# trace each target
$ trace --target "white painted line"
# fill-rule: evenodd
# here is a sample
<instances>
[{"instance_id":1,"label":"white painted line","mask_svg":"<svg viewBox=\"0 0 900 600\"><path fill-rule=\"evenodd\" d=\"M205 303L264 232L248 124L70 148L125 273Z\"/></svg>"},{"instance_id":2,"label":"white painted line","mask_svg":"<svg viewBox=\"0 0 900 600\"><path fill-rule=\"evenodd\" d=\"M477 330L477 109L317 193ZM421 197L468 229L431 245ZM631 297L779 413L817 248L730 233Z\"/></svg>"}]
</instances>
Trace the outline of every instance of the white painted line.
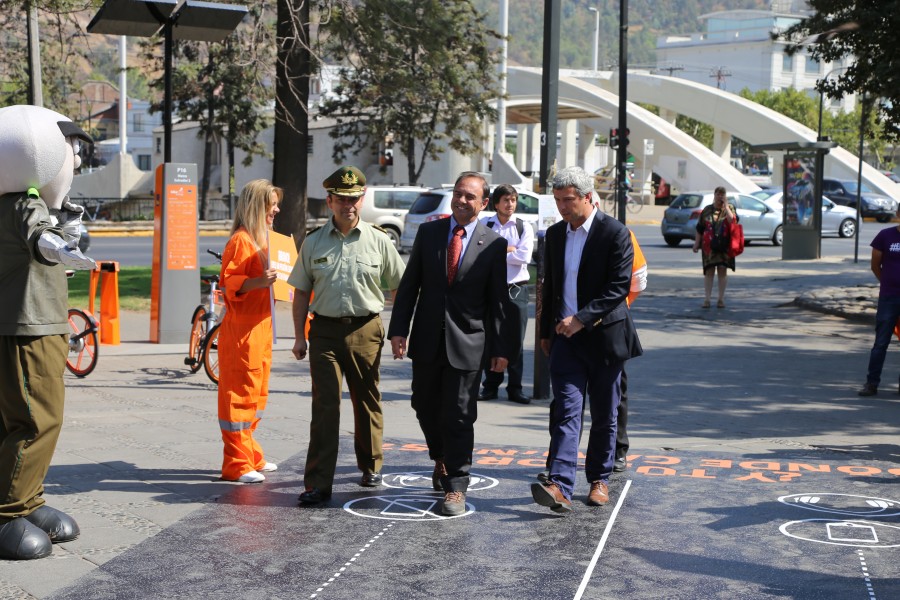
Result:
<instances>
[{"instance_id":1,"label":"white painted line","mask_svg":"<svg viewBox=\"0 0 900 600\"><path fill-rule=\"evenodd\" d=\"M865 557L862 550L857 550L861 565L861 570L864 578L864 582L866 586L869 600L877 600L866 561Z\"/></svg>"},{"instance_id":2,"label":"white painted line","mask_svg":"<svg viewBox=\"0 0 900 600\"><path fill-rule=\"evenodd\" d=\"M619 498L606 526L597 548L595 552L579 587L573 599L574 600L580 600L585 591L589 581L610 533L612 527L633 480L628 480L620 493Z\"/></svg>"},{"instance_id":3,"label":"white painted line","mask_svg":"<svg viewBox=\"0 0 900 600\"><path fill-rule=\"evenodd\" d=\"M314 593L310 594L307 598L312 599L317 598L320 593L324 591L326 587L337 580L356 559L360 557L365 550L369 548L391 528L395 524L391 522L376 535L371 539L352 557L328 579L317 588Z\"/></svg>"}]
</instances>

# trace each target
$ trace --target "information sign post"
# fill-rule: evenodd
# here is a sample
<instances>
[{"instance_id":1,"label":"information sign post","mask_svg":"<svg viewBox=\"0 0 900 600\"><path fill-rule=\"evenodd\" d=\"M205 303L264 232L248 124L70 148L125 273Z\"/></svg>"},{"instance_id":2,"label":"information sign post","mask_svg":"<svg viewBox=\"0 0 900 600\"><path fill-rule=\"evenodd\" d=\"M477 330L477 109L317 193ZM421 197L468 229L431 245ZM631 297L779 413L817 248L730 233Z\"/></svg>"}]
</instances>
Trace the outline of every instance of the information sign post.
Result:
<instances>
[{"instance_id":1,"label":"information sign post","mask_svg":"<svg viewBox=\"0 0 900 600\"><path fill-rule=\"evenodd\" d=\"M190 336L192 312L200 302L198 237L199 233L197 206L197 168L195 164L165 163L157 167L154 209L154 232L151 292L150 341L158 343L170 343L187 342Z\"/></svg>"}]
</instances>

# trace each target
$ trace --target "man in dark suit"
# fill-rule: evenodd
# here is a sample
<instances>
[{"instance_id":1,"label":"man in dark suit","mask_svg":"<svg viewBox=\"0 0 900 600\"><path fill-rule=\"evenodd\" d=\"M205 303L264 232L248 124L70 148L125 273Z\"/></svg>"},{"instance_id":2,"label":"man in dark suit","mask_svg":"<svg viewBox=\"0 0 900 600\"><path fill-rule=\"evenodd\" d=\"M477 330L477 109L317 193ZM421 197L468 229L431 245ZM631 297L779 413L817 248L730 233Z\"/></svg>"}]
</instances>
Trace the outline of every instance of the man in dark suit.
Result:
<instances>
[{"instance_id":1,"label":"man in dark suit","mask_svg":"<svg viewBox=\"0 0 900 600\"><path fill-rule=\"evenodd\" d=\"M411 401L435 466L433 476L434 490L444 490L443 515L458 515L466 512L465 495L468 487L474 440L474 425L477 415L477 397L486 344L491 350L490 369L501 373L508 365L510 332L504 317L510 303L506 278L506 241L477 220L477 216L487 203L489 190L483 175L465 171L455 182L451 206L452 217L422 224L419 228L407 266L396 293L388 334L395 360L404 357L409 336L409 355L413 362L412 393ZM410 322L415 311L415 317L410 336Z\"/></svg>"},{"instance_id":2,"label":"man in dark suit","mask_svg":"<svg viewBox=\"0 0 900 600\"><path fill-rule=\"evenodd\" d=\"M570 167L560 171L551 182L558 211L564 220L548 228L545 239L545 277L542 290L542 308L539 321L541 349L548 355L553 397L550 418L550 471L546 482L532 483L532 495L536 502L560 514L572 511L571 497L575 488L582 409L586 394L592 420L586 457L586 474L591 486L587 504L597 506L608 503L608 480L614 466L617 410L620 397L620 377L625 360L643 353L626 302L630 289L634 254L629 231L621 224L592 205L593 179L582 168Z\"/></svg>"}]
</instances>

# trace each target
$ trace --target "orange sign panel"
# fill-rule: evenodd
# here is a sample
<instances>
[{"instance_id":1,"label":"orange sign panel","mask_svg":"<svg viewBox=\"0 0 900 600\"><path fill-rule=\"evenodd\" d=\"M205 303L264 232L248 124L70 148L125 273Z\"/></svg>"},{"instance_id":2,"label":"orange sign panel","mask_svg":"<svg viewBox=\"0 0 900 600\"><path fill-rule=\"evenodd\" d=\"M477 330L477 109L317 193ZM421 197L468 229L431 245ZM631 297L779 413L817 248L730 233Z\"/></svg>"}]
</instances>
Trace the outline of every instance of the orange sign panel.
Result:
<instances>
[{"instance_id":1,"label":"orange sign panel","mask_svg":"<svg viewBox=\"0 0 900 600\"><path fill-rule=\"evenodd\" d=\"M273 286L275 300L292 302L294 288L286 282L297 259L297 251L292 237L286 236L270 230L268 234L269 250L269 266L277 271L277 279Z\"/></svg>"},{"instance_id":2,"label":"orange sign panel","mask_svg":"<svg viewBox=\"0 0 900 600\"><path fill-rule=\"evenodd\" d=\"M198 268L197 261L198 253L197 222L197 185L183 184L166 184L166 255L167 270L194 270Z\"/></svg>"}]
</instances>

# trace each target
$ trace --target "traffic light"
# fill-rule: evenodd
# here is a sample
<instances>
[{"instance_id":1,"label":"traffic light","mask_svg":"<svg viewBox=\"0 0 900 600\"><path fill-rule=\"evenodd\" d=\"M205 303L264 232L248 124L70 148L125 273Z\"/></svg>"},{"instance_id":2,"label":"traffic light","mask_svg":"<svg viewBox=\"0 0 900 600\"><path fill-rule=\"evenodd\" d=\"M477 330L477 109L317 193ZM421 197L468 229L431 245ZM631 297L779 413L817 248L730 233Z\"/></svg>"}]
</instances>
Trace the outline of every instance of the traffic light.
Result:
<instances>
[{"instance_id":1,"label":"traffic light","mask_svg":"<svg viewBox=\"0 0 900 600\"><path fill-rule=\"evenodd\" d=\"M611 149L617 149L621 146L626 149L629 142L628 136L631 130L627 129L611 128L609 136L609 144Z\"/></svg>"}]
</instances>

